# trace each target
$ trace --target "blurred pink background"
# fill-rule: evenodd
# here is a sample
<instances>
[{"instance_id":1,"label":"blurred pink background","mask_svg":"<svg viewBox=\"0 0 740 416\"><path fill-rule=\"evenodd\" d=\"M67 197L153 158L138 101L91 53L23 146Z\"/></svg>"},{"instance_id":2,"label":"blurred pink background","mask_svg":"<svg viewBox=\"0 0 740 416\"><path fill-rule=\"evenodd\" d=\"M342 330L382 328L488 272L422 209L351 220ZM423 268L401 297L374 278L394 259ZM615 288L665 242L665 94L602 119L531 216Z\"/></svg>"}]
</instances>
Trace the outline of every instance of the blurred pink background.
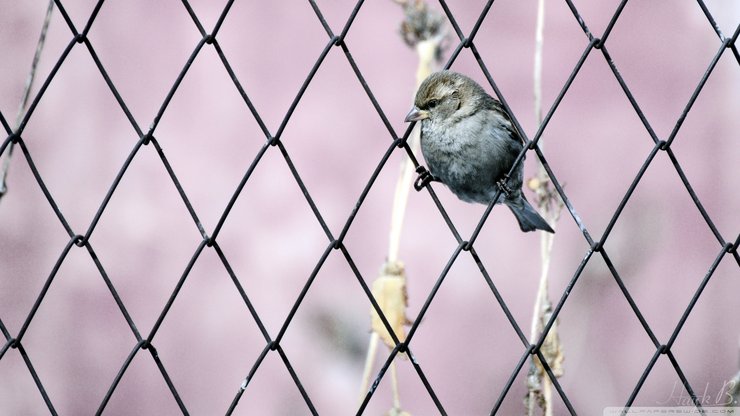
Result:
<instances>
[{"instance_id":1,"label":"blurred pink background","mask_svg":"<svg viewBox=\"0 0 740 416\"><path fill-rule=\"evenodd\" d=\"M84 234L112 182L138 138L83 45L75 45L21 134L48 188L75 233ZM658 152L604 246L660 343L666 343L705 274L721 250L664 151ZM202 238L153 147L141 147L89 240L139 330L146 338ZM654 145L600 52L594 49L543 134L545 156L592 236L598 239ZM85 248L72 248L22 341L49 396L59 414L93 414L136 341ZM274 339L328 241L277 148L269 149L249 180L217 240L271 335ZM266 343L213 249L204 249L152 343L191 415L223 414ZM339 48L332 48L286 127L281 139L334 236L338 236L360 193L392 139ZM209 236L265 138L211 46L206 45L193 63L154 133ZM446 411L452 415L488 414L524 349L468 253L462 253L444 282L410 345ZM629 1L605 45L658 137L666 140L721 43L695 1ZM599 255L593 256L560 314L560 336L565 349L564 375L559 381L578 414L596 415L627 400L655 349ZM280 343L320 415L355 414L369 329L370 304L340 252L332 251ZM201 36L180 1L109 1L104 3L88 37L139 127L145 132ZM216 39L271 133L275 133L304 79L329 39L308 2L235 2ZM729 50L724 53L681 128L672 147L694 190L725 240L734 242L740 230L740 116L740 66ZM0 202L0 319L15 337L69 238L39 188L19 147L10 165L8 194ZM696 393L722 400L722 388L738 372L740 267L730 255L724 257L671 349ZM348 33L346 43L398 136L414 92L416 56L397 35L402 10L390 0L366 1ZM474 40L489 70L530 139L535 133L532 74L536 1L496 1ZM539 273L539 235L521 233L508 210L496 207L475 244L478 253L523 331L528 334ZM408 275L409 317L414 319L457 244L426 192L411 192L401 249ZM13 124L46 7L46 1L0 1L0 112ZM391 155L347 235L345 244L368 285L376 276L386 254L393 191L404 151ZM544 107L549 109L589 41L563 1L547 1L544 48ZM148 351L139 351L106 408L106 414L179 414L179 410ZM269 353L242 397L235 414L297 415L310 413L279 356ZM49 413L17 349L10 349L0 361L0 414L27 415ZM556 303L589 248L572 218L565 212L557 226L550 283L552 301ZM636 399L636 406L673 405L681 383L667 356L660 357ZM401 406L415 416L438 413L409 361L398 358ZM73 35L55 9L38 73L34 96ZM463 238L469 237L486 207L462 203L441 185L433 185ZM619 2L573 1L594 35L601 36ZM740 24L740 2L705 1L726 37ZM355 2L326 0L317 1L334 34L340 34ZM447 1L464 32L469 34L485 1ZM500 415L523 414L526 364L503 402ZM384 377L365 414L378 416L392 407L390 378ZM225 2L190 1L207 32L213 28ZM79 31L84 27L95 2L78 0L62 2ZM465 49L453 66L491 89L469 50ZM528 153L525 176L536 173L536 156ZM568 413L556 393L555 415ZM389 352L382 348L375 372Z\"/></svg>"}]
</instances>

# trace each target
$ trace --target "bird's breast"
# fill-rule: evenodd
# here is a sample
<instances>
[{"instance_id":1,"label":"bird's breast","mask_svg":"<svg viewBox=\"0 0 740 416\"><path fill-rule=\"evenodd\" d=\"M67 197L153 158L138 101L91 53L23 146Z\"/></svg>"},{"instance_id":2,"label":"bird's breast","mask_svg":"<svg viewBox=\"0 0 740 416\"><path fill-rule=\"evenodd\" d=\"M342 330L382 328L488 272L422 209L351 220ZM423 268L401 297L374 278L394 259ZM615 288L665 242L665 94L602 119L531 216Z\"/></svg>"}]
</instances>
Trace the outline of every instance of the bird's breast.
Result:
<instances>
[{"instance_id":1,"label":"bird's breast","mask_svg":"<svg viewBox=\"0 0 740 416\"><path fill-rule=\"evenodd\" d=\"M491 120L485 122L471 118L452 124L444 125L428 123L422 125L421 144L422 151L430 172L441 180L452 192L465 201L487 203L495 190L494 185L508 172L522 145L508 136L509 132L491 124Z\"/></svg>"}]
</instances>

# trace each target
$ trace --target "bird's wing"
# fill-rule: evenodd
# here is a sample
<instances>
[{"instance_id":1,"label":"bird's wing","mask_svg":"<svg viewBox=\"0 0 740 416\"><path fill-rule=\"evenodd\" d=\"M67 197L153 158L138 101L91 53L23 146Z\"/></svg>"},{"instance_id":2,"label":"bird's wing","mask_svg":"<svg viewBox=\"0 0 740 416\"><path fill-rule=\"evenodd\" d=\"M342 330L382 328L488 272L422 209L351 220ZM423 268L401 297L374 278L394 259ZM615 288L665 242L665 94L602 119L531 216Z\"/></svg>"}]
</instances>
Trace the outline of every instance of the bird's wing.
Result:
<instances>
[{"instance_id":1,"label":"bird's wing","mask_svg":"<svg viewBox=\"0 0 740 416\"><path fill-rule=\"evenodd\" d=\"M486 104L487 107L492 110L498 112L504 116L508 123L505 127L510 133L510 137L514 140L518 142L523 144L524 142L521 136L517 130L513 122L512 118L500 101L497 100L492 97L488 97L490 98Z\"/></svg>"}]
</instances>

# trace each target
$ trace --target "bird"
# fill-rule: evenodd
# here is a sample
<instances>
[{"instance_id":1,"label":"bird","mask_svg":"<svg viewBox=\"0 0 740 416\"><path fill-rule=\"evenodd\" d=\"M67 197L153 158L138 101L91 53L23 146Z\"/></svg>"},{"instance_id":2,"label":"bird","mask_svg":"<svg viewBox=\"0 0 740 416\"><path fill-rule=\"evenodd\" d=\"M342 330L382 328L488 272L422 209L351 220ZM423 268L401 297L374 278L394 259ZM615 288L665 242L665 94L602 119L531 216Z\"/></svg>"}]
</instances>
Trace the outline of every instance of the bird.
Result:
<instances>
[{"instance_id":1,"label":"bird","mask_svg":"<svg viewBox=\"0 0 740 416\"><path fill-rule=\"evenodd\" d=\"M465 75L447 69L430 74L420 85L415 96L414 105L405 118L405 122L421 122L421 150L429 170L417 169L420 175L416 182L422 186L431 181L441 182L462 201L473 203L490 204L498 192L497 204L503 203L511 210L523 232L539 230L554 233L547 221L541 217L527 200L522 192L523 174L523 160L517 166L511 176L507 176L523 147L523 140L513 125L512 118L500 102L491 96L477 83Z\"/></svg>"}]
</instances>

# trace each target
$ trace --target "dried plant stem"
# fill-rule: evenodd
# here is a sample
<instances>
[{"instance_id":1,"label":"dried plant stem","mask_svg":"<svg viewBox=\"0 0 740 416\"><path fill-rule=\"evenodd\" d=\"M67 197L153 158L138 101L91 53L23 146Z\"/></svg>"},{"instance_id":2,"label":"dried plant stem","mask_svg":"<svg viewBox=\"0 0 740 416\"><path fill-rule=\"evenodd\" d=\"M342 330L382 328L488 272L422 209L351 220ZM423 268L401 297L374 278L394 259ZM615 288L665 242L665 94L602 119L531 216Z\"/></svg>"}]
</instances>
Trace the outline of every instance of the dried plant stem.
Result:
<instances>
[{"instance_id":1,"label":"dried plant stem","mask_svg":"<svg viewBox=\"0 0 740 416\"><path fill-rule=\"evenodd\" d=\"M542 104L542 89L541 85L542 73L542 53L543 39L544 17L544 0L538 0L538 11L536 27L534 64L534 96L535 114L538 125L542 121L542 112L541 108ZM539 285L535 303L530 335L532 341L537 335L539 324L539 312L547 293L547 277L550 261L548 253L552 245L552 238L547 237L555 234L544 233L540 233L541 238L540 243L540 253L542 265ZM538 174L538 180L542 173L541 165ZM542 146L542 140L539 145Z\"/></svg>"},{"instance_id":2,"label":"dried plant stem","mask_svg":"<svg viewBox=\"0 0 740 416\"><path fill-rule=\"evenodd\" d=\"M538 0L537 18L536 25L535 43L534 64L534 98L535 114L538 125L542 120L542 66L543 58L542 58L544 39L544 0Z\"/></svg>"},{"instance_id":3,"label":"dried plant stem","mask_svg":"<svg viewBox=\"0 0 740 416\"><path fill-rule=\"evenodd\" d=\"M379 278L373 283L373 293L379 305L395 305L396 310L388 311L383 307L387 319L391 313L395 320L394 332L400 340L404 340L403 327L407 322L405 317L406 299L406 276L403 269L403 264L399 259L402 229L415 169L411 159L404 157L396 184L391 212L391 221L388 239L388 253ZM434 71L445 35L441 18L430 11L422 0L393 0L404 8L405 19L401 26L401 35L407 44L415 48L419 61L416 73L416 87ZM367 393L380 339L390 346L391 341L386 329L378 323L377 315L373 311L373 331L370 338L360 390L360 402ZM407 415L401 409L401 398L398 388L398 379L395 363L391 363L391 386L393 393L393 407L390 414ZM419 154L420 142L419 128L415 128L407 140L412 153Z\"/></svg>"},{"instance_id":4,"label":"dried plant stem","mask_svg":"<svg viewBox=\"0 0 740 416\"><path fill-rule=\"evenodd\" d=\"M389 245L387 257L387 262L394 262L398 260L401 233L409 194L410 185L413 179L414 167L408 158L402 162L401 171L396 185L391 218L391 225L389 235ZM418 152L418 146L419 138L418 129L414 129L408 142L414 152Z\"/></svg>"},{"instance_id":5,"label":"dried plant stem","mask_svg":"<svg viewBox=\"0 0 740 416\"><path fill-rule=\"evenodd\" d=\"M54 5L53 0L50 0L47 8L40 35L36 47L30 70L26 78L21 100L16 115L14 128L17 130L26 112L39 61L44 47ZM0 166L0 201L7 192L7 187L6 182L15 143L11 143L9 146Z\"/></svg>"},{"instance_id":6,"label":"dried plant stem","mask_svg":"<svg viewBox=\"0 0 740 416\"><path fill-rule=\"evenodd\" d=\"M530 334L530 340L534 342L551 315L552 308L548 292L548 280L555 234L541 232L540 237L540 247L541 269L540 279L534 305ZM534 415L537 407L541 408L545 416L552 416L553 412L552 403L552 382L544 371L537 357L532 357L529 373L527 380L528 392L525 403L528 416ZM563 205L552 188L545 168L540 164L537 176L529 181L529 187L535 191L541 214L555 230ZM545 8L545 0L538 0L535 40L534 67L534 108L538 126L542 123L542 79ZM542 351L555 375L562 375L562 350L558 339L556 322L551 328L543 345ZM539 140L539 147L543 147L543 141Z\"/></svg>"},{"instance_id":7,"label":"dried plant stem","mask_svg":"<svg viewBox=\"0 0 740 416\"><path fill-rule=\"evenodd\" d=\"M366 357L361 386L360 389L360 393L359 402L361 403L368 391L369 387L369 383L372 373L373 364L376 358L378 346L379 336L374 330L370 336L370 340Z\"/></svg>"},{"instance_id":8,"label":"dried plant stem","mask_svg":"<svg viewBox=\"0 0 740 416\"><path fill-rule=\"evenodd\" d=\"M393 395L393 409L398 412L401 408L400 401L400 395L398 387L397 367L395 361L391 363L391 376Z\"/></svg>"},{"instance_id":9,"label":"dried plant stem","mask_svg":"<svg viewBox=\"0 0 740 416\"><path fill-rule=\"evenodd\" d=\"M389 247L386 264L398 263L398 257L403 224L414 172L414 165L408 157L402 161L400 174L396 184L391 215L391 223L389 235ZM416 46L419 63L417 71L416 88L427 76L433 72L436 53L440 40L434 39L426 41L420 41ZM360 402L365 398L372 373L372 368L379 344L378 340L379 336L377 332L373 331L370 337L360 393ZM417 128L412 133L408 141L409 145L414 153L419 153L419 129ZM400 398L395 370L395 366L392 366L392 384L394 403L398 403Z\"/></svg>"},{"instance_id":10,"label":"dried plant stem","mask_svg":"<svg viewBox=\"0 0 740 416\"><path fill-rule=\"evenodd\" d=\"M414 172L414 166L410 159L405 158L402 162L400 175L396 185L393 206L391 216L391 224L389 236L389 249L387 257L387 262L394 262L398 260L398 255L403 222ZM436 53L439 46L439 40L433 39L432 40L422 41L416 45L416 49L419 60L416 78L416 87L418 87L425 78L433 72ZM415 128L408 140L408 143L414 153L418 155L420 144L420 135L419 128Z\"/></svg>"}]
</instances>

